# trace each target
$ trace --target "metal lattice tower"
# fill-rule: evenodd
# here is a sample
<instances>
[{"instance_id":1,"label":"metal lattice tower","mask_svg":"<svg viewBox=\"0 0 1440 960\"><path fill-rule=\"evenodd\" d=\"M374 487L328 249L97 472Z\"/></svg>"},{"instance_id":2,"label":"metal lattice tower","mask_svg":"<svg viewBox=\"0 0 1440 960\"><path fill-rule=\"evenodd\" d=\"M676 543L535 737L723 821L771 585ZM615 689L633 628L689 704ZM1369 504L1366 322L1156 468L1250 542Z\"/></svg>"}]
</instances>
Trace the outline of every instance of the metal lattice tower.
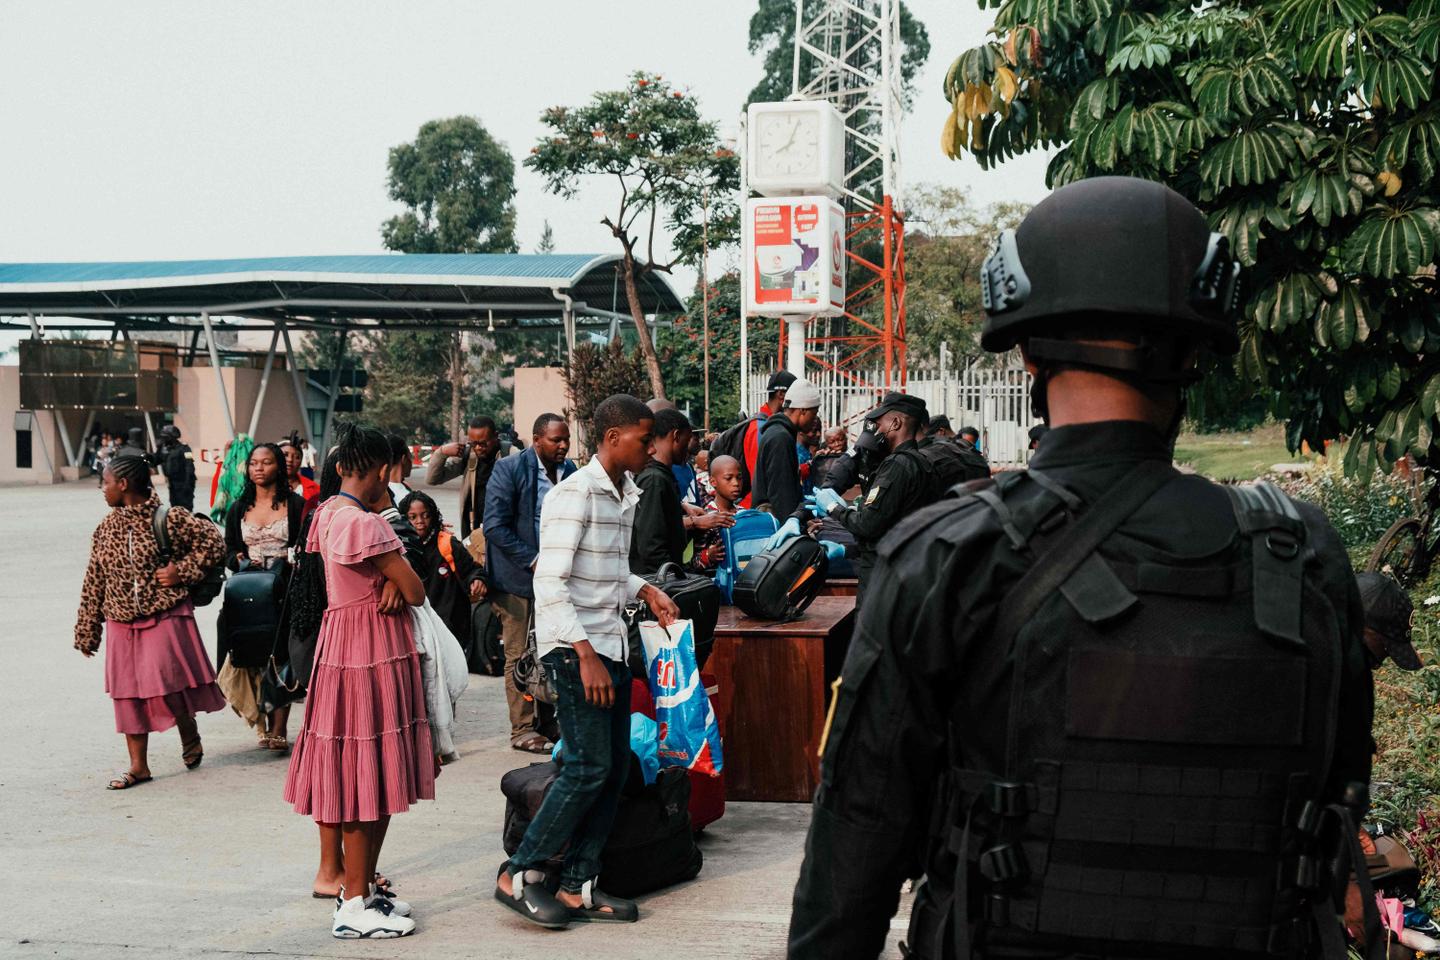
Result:
<instances>
[{"instance_id":1,"label":"metal lattice tower","mask_svg":"<svg viewBox=\"0 0 1440 960\"><path fill-rule=\"evenodd\" d=\"M898 4L895 0L796 0L796 41L791 85L797 98L830 100L839 109L846 127L846 187L852 211L858 203L877 207L886 194L898 205L900 177L899 124L903 109Z\"/></svg>"},{"instance_id":2,"label":"metal lattice tower","mask_svg":"<svg viewBox=\"0 0 1440 960\"><path fill-rule=\"evenodd\" d=\"M796 38L792 74L793 95L802 99L825 99L837 106L845 126L845 203L847 214L846 254L850 264L845 316L836 320L811 321L805 334L805 359L846 381L874 388L877 394L905 384L904 222L899 210L900 170L899 127L903 109L899 0L796 0ZM865 369L879 370L878 376L867 376Z\"/></svg>"}]
</instances>

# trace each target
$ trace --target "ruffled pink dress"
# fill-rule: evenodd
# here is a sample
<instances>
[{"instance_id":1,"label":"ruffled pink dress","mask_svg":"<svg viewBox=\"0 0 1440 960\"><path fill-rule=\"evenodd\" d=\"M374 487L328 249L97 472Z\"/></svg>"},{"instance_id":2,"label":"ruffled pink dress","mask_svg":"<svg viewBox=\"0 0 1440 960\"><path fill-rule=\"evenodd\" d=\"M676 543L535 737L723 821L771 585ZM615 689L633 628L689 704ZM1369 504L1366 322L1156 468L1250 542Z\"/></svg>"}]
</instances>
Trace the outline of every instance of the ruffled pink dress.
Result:
<instances>
[{"instance_id":1,"label":"ruffled pink dress","mask_svg":"<svg viewBox=\"0 0 1440 960\"><path fill-rule=\"evenodd\" d=\"M382 615L377 609L384 578L370 558L403 548L385 519L358 508L346 497L334 497L320 507L311 528L307 548L323 555L329 603L322 620L303 722L293 748L283 796L297 811L325 824L374 820L404 811L418 799L434 799L435 762L425 705L421 670L408 614Z\"/></svg>"},{"instance_id":2,"label":"ruffled pink dress","mask_svg":"<svg viewBox=\"0 0 1440 960\"><path fill-rule=\"evenodd\" d=\"M171 609L124 623L106 619L105 686L113 701L117 733L140 734L164 731L175 725L178 717L224 709L225 700L215 681L215 673L196 627L193 604L187 599Z\"/></svg>"}]
</instances>

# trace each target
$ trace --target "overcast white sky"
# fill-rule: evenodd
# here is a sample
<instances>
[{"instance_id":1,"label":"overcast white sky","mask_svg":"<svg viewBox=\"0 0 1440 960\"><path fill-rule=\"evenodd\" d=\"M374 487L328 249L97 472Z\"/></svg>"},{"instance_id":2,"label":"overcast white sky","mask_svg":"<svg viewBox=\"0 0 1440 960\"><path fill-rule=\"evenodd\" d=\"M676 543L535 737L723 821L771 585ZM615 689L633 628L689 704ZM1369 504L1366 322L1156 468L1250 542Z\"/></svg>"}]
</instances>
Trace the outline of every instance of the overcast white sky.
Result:
<instances>
[{"instance_id":1,"label":"overcast white sky","mask_svg":"<svg viewBox=\"0 0 1440 960\"><path fill-rule=\"evenodd\" d=\"M380 223L396 210L385 195L387 149L412 137L426 119L475 114L521 161L541 132L540 113L547 105L581 103L595 90L620 86L632 69L648 69L690 88L708 114L730 128L759 68L745 50L751 0L674 0L640 3L624 0L448 0L198 3L191 0L6 0L0 54L0 261L167 259L378 252ZM937 147L946 107L938 88L948 63L959 51L980 41L992 18L971 0L911 0L910 7L929 28L933 51L903 133L903 179L970 186L980 201L1041 198L1045 160L1037 154L986 174L971 160L947 161ZM521 250L532 251L548 218L560 252L607 252L615 243L597 221L611 207L613 185L596 179L571 203L546 194L540 179L519 168L517 202Z\"/></svg>"}]
</instances>

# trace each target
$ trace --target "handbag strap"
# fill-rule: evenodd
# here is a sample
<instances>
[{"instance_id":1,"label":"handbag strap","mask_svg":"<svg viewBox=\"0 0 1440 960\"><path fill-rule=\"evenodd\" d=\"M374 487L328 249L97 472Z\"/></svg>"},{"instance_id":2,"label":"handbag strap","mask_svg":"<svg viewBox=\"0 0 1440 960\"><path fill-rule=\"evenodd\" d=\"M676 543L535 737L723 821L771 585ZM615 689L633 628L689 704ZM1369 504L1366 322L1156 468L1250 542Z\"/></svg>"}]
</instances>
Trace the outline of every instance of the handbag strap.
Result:
<instances>
[{"instance_id":1,"label":"handbag strap","mask_svg":"<svg viewBox=\"0 0 1440 960\"><path fill-rule=\"evenodd\" d=\"M159 557L162 566L168 564L173 558L166 522L170 507L163 504L157 507L152 517L152 529L157 542Z\"/></svg>"}]
</instances>

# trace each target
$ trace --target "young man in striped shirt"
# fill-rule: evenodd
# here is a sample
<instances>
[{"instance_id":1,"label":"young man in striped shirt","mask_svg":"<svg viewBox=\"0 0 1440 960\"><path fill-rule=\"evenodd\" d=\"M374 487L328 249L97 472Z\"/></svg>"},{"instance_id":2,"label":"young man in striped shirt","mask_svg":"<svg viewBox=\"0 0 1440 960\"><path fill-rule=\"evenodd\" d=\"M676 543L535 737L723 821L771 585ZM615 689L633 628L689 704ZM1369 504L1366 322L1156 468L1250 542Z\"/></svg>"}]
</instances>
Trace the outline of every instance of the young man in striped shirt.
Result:
<instances>
[{"instance_id":1,"label":"young man in striped shirt","mask_svg":"<svg viewBox=\"0 0 1440 960\"><path fill-rule=\"evenodd\" d=\"M596 889L601 857L629 769L630 673L627 664L628 631L621 612L636 597L645 601L661 624L669 626L679 613L669 596L628 570L635 508L641 494L630 475L643 469L650 458L655 414L639 399L621 394L601 402L593 415L599 450L588 464L556 485L543 502L534 582L537 653L557 696L556 712L565 738L561 768L515 854L502 867L495 896L503 904L537 925L558 930L573 922L635 922L640 916L635 902L609 896ZM558 898L543 887L541 866L567 846Z\"/></svg>"}]
</instances>

